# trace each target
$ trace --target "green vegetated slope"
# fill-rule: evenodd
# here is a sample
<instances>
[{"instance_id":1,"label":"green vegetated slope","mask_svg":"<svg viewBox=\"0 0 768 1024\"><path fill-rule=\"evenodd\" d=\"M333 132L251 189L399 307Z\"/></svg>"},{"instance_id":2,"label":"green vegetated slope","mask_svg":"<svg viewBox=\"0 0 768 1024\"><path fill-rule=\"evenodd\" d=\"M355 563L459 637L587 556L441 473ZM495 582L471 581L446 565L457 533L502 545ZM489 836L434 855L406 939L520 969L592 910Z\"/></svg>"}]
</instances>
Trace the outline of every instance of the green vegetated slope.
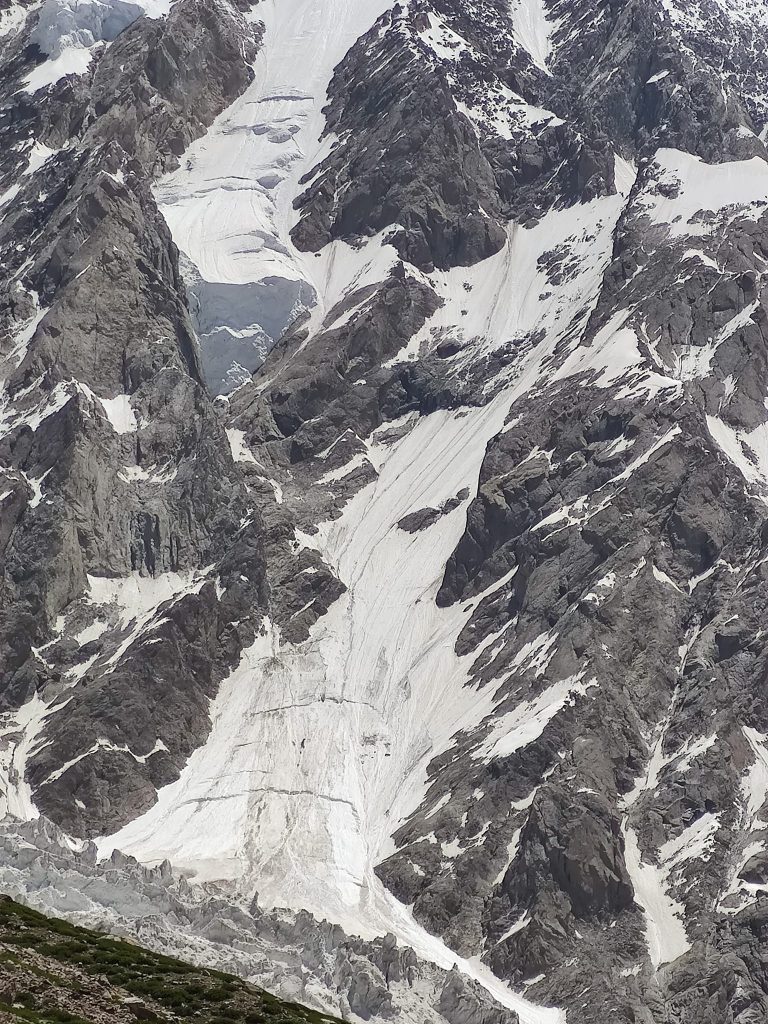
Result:
<instances>
[{"instance_id":1,"label":"green vegetated slope","mask_svg":"<svg viewBox=\"0 0 768 1024\"><path fill-rule=\"evenodd\" d=\"M199 968L115 938L42 915L4 896L0 896L0 1020L38 1024L96 1024L103 1022L134 1024L138 1020L164 1022L188 1021L203 1024L339 1024L338 1019L277 998L236 977L218 971Z\"/></svg>"}]
</instances>

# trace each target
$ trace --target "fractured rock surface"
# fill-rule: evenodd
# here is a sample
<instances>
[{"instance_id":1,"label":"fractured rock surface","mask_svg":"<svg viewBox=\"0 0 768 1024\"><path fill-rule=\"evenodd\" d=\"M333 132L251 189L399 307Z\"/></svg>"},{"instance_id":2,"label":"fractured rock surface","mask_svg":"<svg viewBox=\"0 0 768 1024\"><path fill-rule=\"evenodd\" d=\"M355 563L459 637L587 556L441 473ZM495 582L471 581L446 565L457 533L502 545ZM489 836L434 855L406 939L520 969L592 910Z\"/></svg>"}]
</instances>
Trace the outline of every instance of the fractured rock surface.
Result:
<instances>
[{"instance_id":1,"label":"fractured rock surface","mask_svg":"<svg viewBox=\"0 0 768 1024\"><path fill-rule=\"evenodd\" d=\"M736 1022L764 1019L768 712L765 700L768 182L765 3L446 0L350 3L180 0L169 9L117 2L97 11L48 1L1 12L0 200L2 405L0 531L0 766L7 813L0 878L34 904L219 962L268 986L355 1019L451 1022ZM85 877L100 895L78 898Z\"/></svg>"}]
</instances>

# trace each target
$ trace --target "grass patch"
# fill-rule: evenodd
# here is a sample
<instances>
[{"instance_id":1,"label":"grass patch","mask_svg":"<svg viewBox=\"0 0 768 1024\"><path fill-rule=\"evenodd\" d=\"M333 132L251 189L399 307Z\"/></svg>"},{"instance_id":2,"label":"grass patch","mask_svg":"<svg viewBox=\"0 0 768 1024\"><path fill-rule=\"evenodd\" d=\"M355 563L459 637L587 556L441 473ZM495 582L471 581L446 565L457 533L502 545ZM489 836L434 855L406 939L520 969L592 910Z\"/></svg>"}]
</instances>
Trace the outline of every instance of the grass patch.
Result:
<instances>
[{"instance_id":1,"label":"grass patch","mask_svg":"<svg viewBox=\"0 0 768 1024\"><path fill-rule=\"evenodd\" d=\"M193 1024L339 1024L338 1020L295 1003L285 1002L240 979L217 970L194 967L177 959L143 949L129 942L45 916L6 897L0 895L0 941L14 950L0 950L0 964L3 958L38 978L43 977L54 987L73 988L71 982L57 973L56 964L75 968L104 985L104 1010L113 1013L120 1000L109 986L122 991L124 997L134 996L144 1001L163 1020ZM90 1024L84 1019L53 1007L39 1008L39 994L34 994L29 1005L10 1007L0 1003L0 1008L15 1017L37 1024ZM46 959L45 968L24 959L24 947Z\"/></svg>"}]
</instances>

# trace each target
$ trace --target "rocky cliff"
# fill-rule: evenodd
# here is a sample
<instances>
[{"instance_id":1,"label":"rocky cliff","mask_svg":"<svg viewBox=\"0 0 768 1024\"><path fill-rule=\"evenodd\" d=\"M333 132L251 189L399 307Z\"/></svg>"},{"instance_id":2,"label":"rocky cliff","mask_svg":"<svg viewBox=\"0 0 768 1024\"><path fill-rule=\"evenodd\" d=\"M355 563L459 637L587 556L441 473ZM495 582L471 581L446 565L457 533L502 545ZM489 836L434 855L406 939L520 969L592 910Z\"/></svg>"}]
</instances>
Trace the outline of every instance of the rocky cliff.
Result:
<instances>
[{"instance_id":1,"label":"rocky cliff","mask_svg":"<svg viewBox=\"0 0 768 1024\"><path fill-rule=\"evenodd\" d=\"M239 971L238 949L288 956L299 995L351 1018L489 1024L499 1021L752 1024L768 1014L762 947L767 893L768 707L764 698L768 472L766 268L768 264L767 5L684 1L302 0L45 3L2 10L0 195L2 408L0 530L0 688L6 884L38 905L141 934L153 866L168 862L161 940L202 960L217 946ZM203 944L189 906L206 900ZM69 902L86 875L101 894Z\"/></svg>"}]
</instances>

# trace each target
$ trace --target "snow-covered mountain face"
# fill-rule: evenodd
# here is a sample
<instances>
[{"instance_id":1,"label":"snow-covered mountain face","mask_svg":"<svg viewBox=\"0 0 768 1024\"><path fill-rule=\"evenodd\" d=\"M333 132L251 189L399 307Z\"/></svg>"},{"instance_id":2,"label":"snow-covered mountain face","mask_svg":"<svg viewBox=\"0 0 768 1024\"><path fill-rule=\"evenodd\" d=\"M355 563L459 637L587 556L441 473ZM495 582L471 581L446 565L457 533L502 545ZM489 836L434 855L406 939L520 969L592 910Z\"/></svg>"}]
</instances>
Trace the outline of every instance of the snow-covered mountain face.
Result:
<instances>
[{"instance_id":1,"label":"snow-covered mountain face","mask_svg":"<svg viewBox=\"0 0 768 1024\"><path fill-rule=\"evenodd\" d=\"M764 1021L768 988L768 717L764 623L768 609L768 151L768 4L665 0L271 0L45 1L0 9L0 359L3 387L0 409L0 780L0 884L32 902L267 981L281 991L362 1019L444 1024Z\"/></svg>"}]
</instances>

